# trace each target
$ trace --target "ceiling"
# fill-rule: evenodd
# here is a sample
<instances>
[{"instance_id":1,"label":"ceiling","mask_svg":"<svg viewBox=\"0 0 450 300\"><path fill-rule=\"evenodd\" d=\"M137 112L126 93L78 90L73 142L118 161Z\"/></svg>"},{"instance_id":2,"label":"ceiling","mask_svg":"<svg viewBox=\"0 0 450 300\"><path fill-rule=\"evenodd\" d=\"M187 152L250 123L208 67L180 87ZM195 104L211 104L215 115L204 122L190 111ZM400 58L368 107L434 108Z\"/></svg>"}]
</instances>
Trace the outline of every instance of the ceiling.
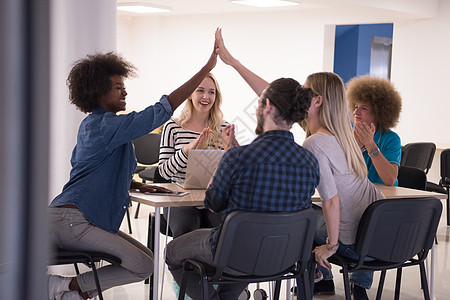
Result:
<instances>
[{"instance_id":1,"label":"ceiling","mask_svg":"<svg viewBox=\"0 0 450 300\"><path fill-rule=\"evenodd\" d=\"M439 0L341 0L292 0L300 3L300 5L290 7L270 8L262 8L254 7L232 3L230 0L117 0L117 3L136 2L145 2L151 4L172 8L172 11L168 13L161 13L158 15L183 15L206 14L248 13L251 12L284 11L289 10L289 11L322 10L331 10L337 13L342 12L360 14L370 14L375 11L398 18L426 18L435 16L438 12ZM119 15L129 15L132 13L118 12Z\"/></svg>"}]
</instances>

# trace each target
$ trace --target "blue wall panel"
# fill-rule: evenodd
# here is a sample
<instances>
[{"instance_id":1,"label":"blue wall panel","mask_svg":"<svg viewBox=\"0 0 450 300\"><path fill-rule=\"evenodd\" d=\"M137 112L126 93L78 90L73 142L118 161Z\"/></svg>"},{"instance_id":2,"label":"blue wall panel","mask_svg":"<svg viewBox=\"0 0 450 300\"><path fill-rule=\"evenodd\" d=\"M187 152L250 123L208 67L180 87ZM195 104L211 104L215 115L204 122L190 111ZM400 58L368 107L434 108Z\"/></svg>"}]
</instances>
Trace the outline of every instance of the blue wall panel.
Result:
<instances>
[{"instance_id":1,"label":"blue wall panel","mask_svg":"<svg viewBox=\"0 0 450 300\"><path fill-rule=\"evenodd\" d=\"M370 62L372 37L376 36L392 38L393 32L393 26L392 22L387 24L373 24L351 25L336 25L335 42L334 67L334 72L338 74L343 80L345 82L356 76L364 75L370 73Z\"/></svg>"},{"instance_id":2,"label":"blue wall panel","mask_svg":"<svg viewBox=\"0 0 450 300\"><path fill-rule=\"evenodd\" d=\"M358 25L343 25L339 26L336 26L335 42L334 65L334 72L341 76L344 82L353 77L357 70L358 43L359 29Z\"/></svg>"}]
</instances>

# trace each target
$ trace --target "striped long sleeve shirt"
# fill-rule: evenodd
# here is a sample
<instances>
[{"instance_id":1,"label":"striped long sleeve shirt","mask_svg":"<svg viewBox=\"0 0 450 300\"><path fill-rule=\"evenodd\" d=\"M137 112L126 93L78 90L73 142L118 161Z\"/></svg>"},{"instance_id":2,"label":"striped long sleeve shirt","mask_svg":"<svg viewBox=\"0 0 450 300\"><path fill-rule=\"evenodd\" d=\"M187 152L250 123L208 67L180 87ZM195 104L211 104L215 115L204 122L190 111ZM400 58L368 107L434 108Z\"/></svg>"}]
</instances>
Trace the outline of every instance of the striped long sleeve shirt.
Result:
<instances>
[{"instance_id":1,"label":"striped long sleeve shirt","mask_svg":"<svg viewBox=\"0 0 450 300\"><path fill-rule=\"evenodd\" d=\"M158 170L162 177L173 182L183 183L185 179L186 169L188 157L182 150L183 146L196 139L201 133L181 127L174 119L170 119L164 126L162 132L160 147L159 161ZM223 121L222 128L229 124Z\"/></svg>"}]
</instances>

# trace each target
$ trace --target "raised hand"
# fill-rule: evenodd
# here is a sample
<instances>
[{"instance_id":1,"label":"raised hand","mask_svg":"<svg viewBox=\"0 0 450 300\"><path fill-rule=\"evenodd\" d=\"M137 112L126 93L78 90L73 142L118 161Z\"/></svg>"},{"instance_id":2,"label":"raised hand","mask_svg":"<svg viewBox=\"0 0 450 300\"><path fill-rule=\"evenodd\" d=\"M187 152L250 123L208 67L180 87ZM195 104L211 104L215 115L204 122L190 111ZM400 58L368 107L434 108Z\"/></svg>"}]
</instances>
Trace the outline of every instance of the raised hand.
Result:
<instances>
[{"instance_id":1,"label":"raised hand","mask_svg":"<svg viewBox=\"0 0 450 300\"><path fill-rule=\"evenodd\" d=\"M190 96L206 76L216 65L217 61L217 47L216 38L215 38L213 51L208 61L205 66L190 79L185 83L181 86L168 95L168 100L173 111Z\"/></svg>"},{"instance_id":2,"label":"raised hand","mask_svg":"<svg viewBox=\"0 0 450 300\"><path fill-rule=\"evenodd\" d=\"M209 59L205 66L205 68L207 68L210 72L216 65L217 61L218 49L217 38L215 38L213 50Z\"/></svg>"},{"instance_id":3,"label":"raised hand","mask_svg":"<svg viewBox=\"0 0 450 300\"><path fill-rule=\"evenodd\" d=\"M215 33L217 48L216 52L217 52L220 58L225 64L234 66L232 65L235 63L236 59L233 57L225 46L224 41L222 35L222 29L218 28Z\"/></svg>"},{"instance_id":4,"label":"raised hand","mask_svg":"<svg viewBox=\"0 0 450 300\"><path fill-rule=\"evenodd\" d=\"M217 47L218 47L216 51L223 62L228 65L234 68L249 85L255 92L259 97L263 91L269 84L269 83L248 69L243 65L238 60L233 57L225 46L222 35L222 31L220 27L216 31L215 35Z\"/></svg>"}]
</instances>

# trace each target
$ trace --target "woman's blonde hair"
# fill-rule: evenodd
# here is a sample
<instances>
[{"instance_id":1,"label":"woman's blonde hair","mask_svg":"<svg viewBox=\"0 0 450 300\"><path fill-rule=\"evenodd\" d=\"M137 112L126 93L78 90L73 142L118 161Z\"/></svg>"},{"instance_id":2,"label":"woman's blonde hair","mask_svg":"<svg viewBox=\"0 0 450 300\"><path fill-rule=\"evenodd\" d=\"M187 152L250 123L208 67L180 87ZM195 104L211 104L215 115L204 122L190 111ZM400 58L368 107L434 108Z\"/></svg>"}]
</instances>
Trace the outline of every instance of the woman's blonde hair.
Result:
<instances>
[{"instance_id":1,"label":"woman's blonde hair","mask_svg":"<svg viewBox=\"0 0 450 300\"><path fill-rule=\"evenodd\" d=\"M351 123L350 113L348 109L345 92L345 87L342 80L337 74L329 72L320 72L309 75L307 79L308 87L312 89L315 95L313 96L322 96L323 102L319 114L319 120L321 124L334 135L345 154L350 172L354 172L358 177L363 178L367 176L367 168L360 149L353 135ZM310 131L306 130L307 136L311 135Z\"/></svg>"},{"instance_id":2,"label":"woman's blonde hair","mask_svg":"<svg viewBox=\"0 0 450 300\"><path fill-rule=\"evenodd\" d=\"M220 108L222 103L222 95L218 83L216 79L212 73L208 73L205 78L210 78L213 82L215 86L216 92L215 96L215 100L209 112L207 123L207 126L211 129L210 140L208 144L210 147L217 148L221 147L220 141L221 131L221 127L223 123L223 114ZM194 107L192 101L189 97L177 121L180 126L184 126L185 123L189 121L192 116L192 112L194 111Z\"/></svg>"}]
</instances>

